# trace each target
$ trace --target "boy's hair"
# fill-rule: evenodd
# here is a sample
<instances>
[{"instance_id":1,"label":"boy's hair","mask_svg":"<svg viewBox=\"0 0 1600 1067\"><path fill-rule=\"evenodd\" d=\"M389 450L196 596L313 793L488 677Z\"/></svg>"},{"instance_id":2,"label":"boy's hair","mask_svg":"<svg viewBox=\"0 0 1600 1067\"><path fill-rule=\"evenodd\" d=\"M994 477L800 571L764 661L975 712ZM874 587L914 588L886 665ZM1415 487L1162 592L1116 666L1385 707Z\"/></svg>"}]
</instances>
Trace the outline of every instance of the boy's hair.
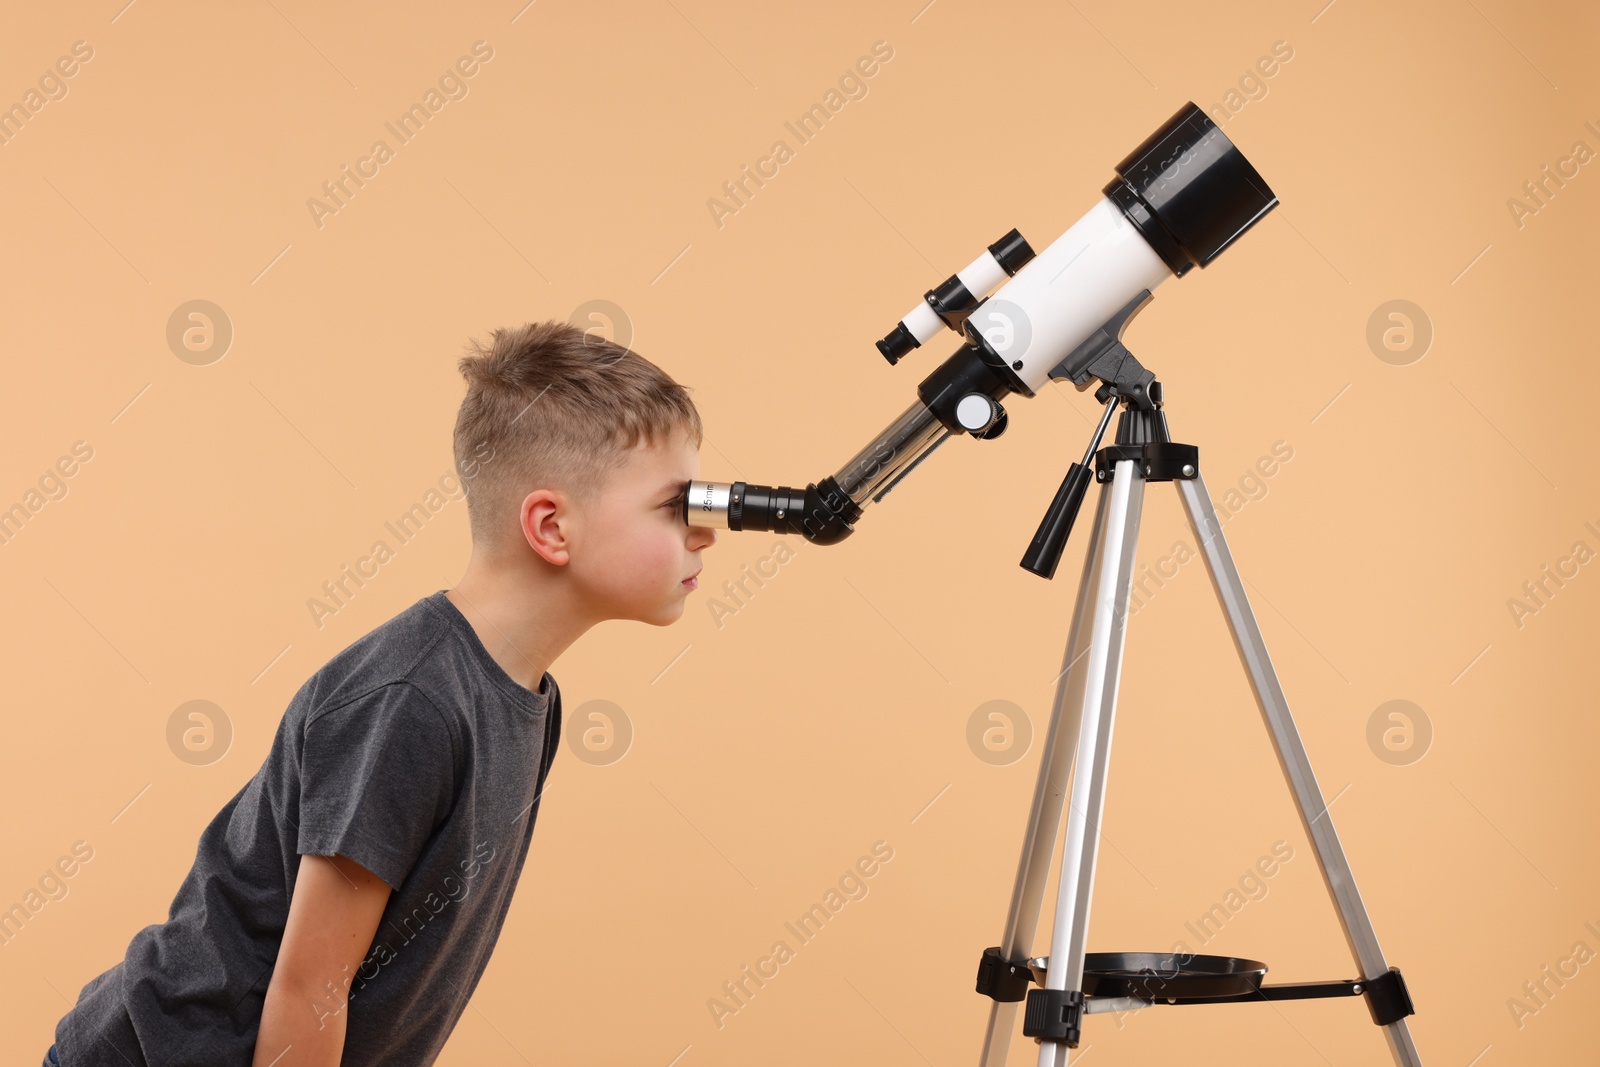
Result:
<instances>
[{"instance_id":1,"label":"boy's hair","mask_svg":"<svg viewBox=\"0 0 1600 1067\"><path fill-rule=\"evenodd\" d=\"M642 442L662 443L676 431L689 435L698 449L704 436L699 415L686 389L655 365L628 348L564 322L549 321L493 330L488 346L473 339L457 366L468 384L453 431L456 472L465 488L473 543L492 550L513 534L517 507L533 488L548 487L562 490L580 504L588 503L610 474L625 464L629 451Z\"/></svg>"}]
</instances>

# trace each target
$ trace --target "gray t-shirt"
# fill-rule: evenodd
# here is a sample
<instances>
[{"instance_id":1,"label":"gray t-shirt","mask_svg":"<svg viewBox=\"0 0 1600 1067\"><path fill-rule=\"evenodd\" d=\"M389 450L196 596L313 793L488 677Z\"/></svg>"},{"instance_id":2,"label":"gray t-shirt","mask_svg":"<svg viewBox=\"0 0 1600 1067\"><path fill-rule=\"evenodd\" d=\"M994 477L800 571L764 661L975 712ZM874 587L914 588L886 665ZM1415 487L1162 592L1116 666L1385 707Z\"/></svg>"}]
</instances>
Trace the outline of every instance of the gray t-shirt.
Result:
<instances>
[{"instance_id":1,"label":"gray t-shirt","mask_svg":"<svg viewBox=\"0 0 1600 1067\"><path fill-rule=\"evenodd\" d=\"M292 699L261 768L207 825L165 923L147 926L134 935L124 960L88 983L55 1032L62 1067L250 1067L267 989L283 934L301 854L343 854L394 887L370 951L349 981L344 1066L408 1067L434 1063L488 964L528 852L540 797L560 737L560 691L547 671L537 693L515 682L489 654L464 616L440 589L362 637L313 674ZM322 1018L331 1010L326 1003L305 1009Z\"/></svg>"}]
</instances>

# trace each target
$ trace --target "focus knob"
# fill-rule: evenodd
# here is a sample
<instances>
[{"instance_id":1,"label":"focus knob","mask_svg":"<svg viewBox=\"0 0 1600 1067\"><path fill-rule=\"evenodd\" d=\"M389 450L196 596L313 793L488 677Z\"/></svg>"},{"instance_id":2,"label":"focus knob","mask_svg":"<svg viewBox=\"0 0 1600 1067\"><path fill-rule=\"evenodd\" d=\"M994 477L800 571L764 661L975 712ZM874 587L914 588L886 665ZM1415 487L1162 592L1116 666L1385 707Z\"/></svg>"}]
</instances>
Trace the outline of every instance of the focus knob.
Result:
<instances>
[{"instance_id":1,"label":"focus knob","mask_svg":"<svg viewBox=\"0 0 1600 1067\"><path fill-rule=\"evenodd\" d=\"M1006 415L1001 405L990 396L980 393L971 393L961 398L955 409L956 420L967 432L980 439L996 436L1004 429Z\"/></svg>"}]
</instances>

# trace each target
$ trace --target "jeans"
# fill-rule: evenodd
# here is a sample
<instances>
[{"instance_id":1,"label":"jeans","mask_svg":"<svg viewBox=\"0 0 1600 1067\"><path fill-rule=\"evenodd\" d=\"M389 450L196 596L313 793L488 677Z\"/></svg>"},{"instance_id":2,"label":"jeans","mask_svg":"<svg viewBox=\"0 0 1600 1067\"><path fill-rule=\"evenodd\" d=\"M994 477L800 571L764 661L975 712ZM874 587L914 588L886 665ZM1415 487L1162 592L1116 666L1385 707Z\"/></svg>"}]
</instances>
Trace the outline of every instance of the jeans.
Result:
<instances>
[{"instance_id":1,"label":"jeans","mask_svg":"<svg viewBox=\"0 0 1600 1067\"><path fill-rule=\"evenodd\" d=\"M57 1055L56 1045L52 1044L47 1053L44 1059L42 1067L60 1067L60 1062Z\"/></svg>"}]
</instances>

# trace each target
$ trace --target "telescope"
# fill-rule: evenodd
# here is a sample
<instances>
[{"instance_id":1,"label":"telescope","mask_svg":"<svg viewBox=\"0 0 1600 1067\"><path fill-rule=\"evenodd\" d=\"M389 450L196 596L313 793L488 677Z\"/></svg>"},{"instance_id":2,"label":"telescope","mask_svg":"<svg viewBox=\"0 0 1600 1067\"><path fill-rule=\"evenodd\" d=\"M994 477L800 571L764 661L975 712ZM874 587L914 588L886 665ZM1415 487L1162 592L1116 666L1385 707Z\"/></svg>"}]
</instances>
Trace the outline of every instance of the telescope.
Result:
<instances>
[{"instance_id":1,"label":"telescope","mask_svg":"<svg viewBox=\"0 0 1600 1067\"><path fill-rule=\"evenodd\" d=\"M1052 378L1082 386L1099 378L1101 403L1116 398L1159 419L1160 384L1120 343L1121 331L1163 281L1207 265L1278 204L1273 191L1206 113L1190 101L1118 164L1099 201L1039 255L1014 228L964 268L930 291L876 346L892 366L947 328L964 338L961 346L919 384L915 402L835 473L803 488L693 480L684 496L683 519L689 526L796 534L819 546L848 538L868 505L880 501L946 439L958 433L989 441L1003 433L1009 416L1002 402L1013 393L1030 398ZM1088 481L1088 464L1073 464L1022 565L1050 578Z\"/></svg>"},{"instance_id":2,"label":"telescope","mask_svg":"<svg viewBox=\"0 0 1600 1067\"><path fill-rule=\"evenodd\" d=\"M920 382L915 402L835 474L801 488L690 480L681 513L689 526L797 534L818 545L835 544L851 534L868 504L878 502L947 438L962 433L986 441L1004 433L1009 395L1032 396L1053 379L1084 388L1094 379L1104 411L1082 463L1072 463L1021 562L1027 571L1051 579L1092 476L1101 490L1060 672L1002 942L981 952L974 989L992 1001L980 1066L1004 1067L1017 1013L1024 1004L1022 1034L1039 1042L1038 1067L1065 1067L1090 1015L1168 1005L1361 997L1399 1067L1422 1067L1406 1019L1416 1011L1400 969L1387 964L1201 475L1198 448L1169 437L1160 382L1122 345L1121 334L1163 281L1207 265L1277 205L1275 193L1205 113L1190 102L1119 163L1098 202L1038 255L1014 228L925 296L876 346L892 366L948 329L963 338L959 348ZM1254 959L1195 954L1181 941L1165 952L1088 952L1087 934L1145 486L1164 481L1175 486L1359 973L1334 981L1263 984L1268 965ZM1066 819L1049 955L1033 956L1055 842ZM1219 774L1195 767L1178 783L1180 812L1210 796ZM1118 405L1124 408L1113 445L1099 447Z\"/></svg>"}]
</instances>

